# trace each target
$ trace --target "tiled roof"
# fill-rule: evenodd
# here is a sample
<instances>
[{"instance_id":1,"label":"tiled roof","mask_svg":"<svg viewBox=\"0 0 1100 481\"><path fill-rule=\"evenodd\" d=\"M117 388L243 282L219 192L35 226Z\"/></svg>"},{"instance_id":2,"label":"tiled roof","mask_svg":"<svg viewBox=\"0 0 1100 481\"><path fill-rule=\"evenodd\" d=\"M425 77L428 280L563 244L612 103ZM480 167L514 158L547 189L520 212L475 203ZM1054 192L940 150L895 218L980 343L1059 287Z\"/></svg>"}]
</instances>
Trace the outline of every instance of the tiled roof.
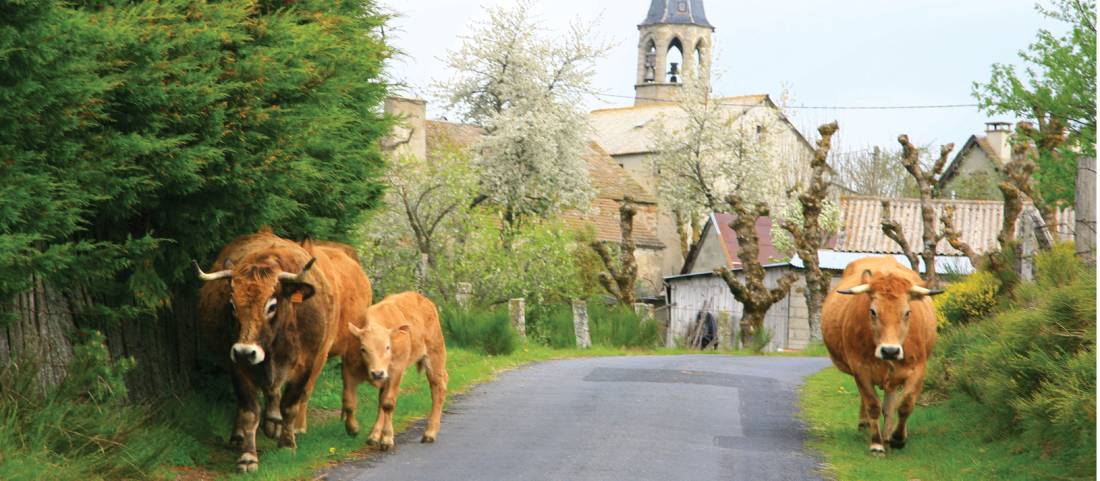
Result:
<instances>
[{"instance_id":1,"label":"tiled roof","mask_svg":"<svg viewBox=\"0 0 1100 481\"><path fill-rule=\"evenodd\" d=\"M454 147L462 150L470 148L479 141L484 134L484 130L474 125L435 120L428 120L425 122L426 132L426 137L428 156L432 153L436 147L443 143L452 143Z\"/></svg>"},{"instance_id":2,"label":"tiled roof","mask_svg":"<svg viewBox=\"0 0 1100 481\"><path fill-rule=\"evenodd\" d=\"M679 118L683 118L686 114L675 102L668 102L635 106L594 110L589 115L589 122L593 129L594 140L612 155L652 152L651 133L646 127L663 115L667 122L675 124ZM732 118L739 117L753 107L766 104L767 95L759 95L726 97L719 100L730 113Z\"/></svg>"},{"instance_id":3,"label":"tiled roof","mask_svg":"<svg viewBox=\"0 0 1100 481\"><path fill-rule=\"evenodd\" d=\"M842 196L840 202L842 226L836 247L836 251L897 254L902 252L898 245L883 234L881 229L882 197ZM977 252L982 253L999 248L997 239L1003 220L1003 202L999 201L935 199L934 203L937 229L943 228L939 221L945 206L951 205L955 206L954 224L961 232L962 240ZM918 252L923 249L921 240L923 225L921 217L920 199L891 199L892 209L891 217L900 224L910 246ZM1070 235L1073 224L1073 211L1065 208L1060 214L1061 236L1065 238ZM938 255L962 255L950 246L946 240L941 240L936 249ZM1029 204L1024 213L1030 214L1036 211Z\"/></svg>"},{"instance_id":4,"label":"tiled roof","mask_svg":"<svg viewBox=\"0 0 1100 481\"><path fill-rule=\"evenodd\" d=\"M658 24L693 24L713 28L708 22L706 18L702 0L652 0L647 16L639 26Z\"/></svg>"}]
</instances>

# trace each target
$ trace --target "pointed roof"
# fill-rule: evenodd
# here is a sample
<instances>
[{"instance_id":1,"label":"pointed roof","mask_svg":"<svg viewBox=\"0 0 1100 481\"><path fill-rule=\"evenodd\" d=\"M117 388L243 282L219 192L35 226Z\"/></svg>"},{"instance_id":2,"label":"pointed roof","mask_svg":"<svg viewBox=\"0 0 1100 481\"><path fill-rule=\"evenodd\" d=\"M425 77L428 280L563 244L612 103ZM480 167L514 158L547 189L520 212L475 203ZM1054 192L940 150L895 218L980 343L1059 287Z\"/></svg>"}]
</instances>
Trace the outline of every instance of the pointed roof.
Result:
<instances>
[{"instance_id":1,"label":"pointed roof","mask_svg":"<svg viewBox=\"0 0 1100 481\"><path fill-rule=\"evenodd\" d=\"M702 0L652 0L647 16L639 26L662 24L688 24L714 28L706 19Z\"/></svg>"}]
</instances>

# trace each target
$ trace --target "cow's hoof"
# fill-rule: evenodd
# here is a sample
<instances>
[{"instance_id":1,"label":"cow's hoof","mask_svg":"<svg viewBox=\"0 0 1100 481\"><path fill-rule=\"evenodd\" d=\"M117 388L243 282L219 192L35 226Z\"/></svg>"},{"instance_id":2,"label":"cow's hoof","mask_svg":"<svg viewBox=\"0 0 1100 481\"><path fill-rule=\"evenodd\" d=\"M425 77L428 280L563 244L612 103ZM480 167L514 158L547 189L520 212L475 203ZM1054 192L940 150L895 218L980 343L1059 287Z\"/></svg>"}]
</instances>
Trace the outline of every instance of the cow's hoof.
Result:
<instances>
[{"instance_id":1,"label":"cow's hoof","mask_svg":"<svg viewBox=\"0 0 1100 481\"><path fill-rule=\"evenodd\" d=\"M296 449L296 439L292 436L284 436L286 435L280 437L277 444L279 448L285 448Z\"/></svg>"},{"instance_id":2,"label":"cow's hoof","mask_svg":"<svg viewBox=\"0 0 1100 481\"><path fill-rule=\"evenodd\" d=\"M237 470L242 473L254 472L258 470L259 463L257 455L253 453L243 453L237 461Z\"/></svg>"},{"instance_id":3,"label":"cow's hoof","mask_svg":"<svg viewBox=\"0 0 1100 481\"><path fill-rule=\"evenodd\" d=\"M231 448L240 448L243 444L244 438L243 433L234 433L229 437L228 443Z\"/></svg>"},{"instance_id":4,"label":"cow's hoof","mask_svg":"<svg viewBox=\"0 0 1100 481\"><path fill-rule=\"evenodd\" d=\"M892 436L889 442L891 448L896 449L902 449L906 446L907 439L894 435L896 436Z\"/></svg>"},{"instance_id":5,"label":"cow's hoof","mask_svg":"<svg viewBox=\"0 0 1100 481\"><path fill-rule=\"evenodd\" d=\"M884 457L886 453L883 445L879 444L871 444L870 451L871 455L878 457Z\"/></svg>"},{"instance_id":6,"label":"cow's hoof","mask_svg":"<svg viewBox=\"0 0 1100 481\"><path fill-rule=\"evenodd\" d=\"M374 446L381 444L381 438L378 436L373 435L369 437L368 436L367 442L366 440L367 445Z\"/></svg>"},{"instance_id":7,"label":"cow's hoof","mask_svg":"<svg viewBox=\"0 0 1100 481\"><path fill-rule=\"evenodd\" d=\"M435 437L434 435L424 434L421 440L422 443L434 443L435 441Z\"/></svg>"},{"instance_id":8,"label":"cow's hoof","mask_svg":"<svg viewBox=\"0 0 1100 481\"><path fill-rule=\"evenodd\" d=\"M360 428L357 423L346 423L345 426L347 434L351 437L356 437L359 433Z\"/></svg>"},{"instance_id":9,"label":"cow's hoof","mask_svg":"<svg viewBox=\"0 0 1100 481\"><path fill-rule=\"evenodd\" d=\"M379 449L383 451L388 451L392 450L395 446L393 439L383 439L378 445Z\"/></svg>"},{"instance_id":10,"label":"cow's hoof","mask_svg":"<svg viewBox=\"0 0 1100 481\"><path fill-rule=\"evenodd\" d=\"M870 424L865 422L860 422L858 425L858 431L862 432L866 432L870 427Z\"/></svg>"},{"instance_id":11,"label":"cow's hoof","mask_svg":"<svg viewBox=\"0 0 1100 481\"><path fill-rule=\"evenodd\" d=\"M263 423L263 432L265 436L271 439L277 439L280 437L282 430L282 421L270 418L268 418Z\"/></svg>"}]
</instances>

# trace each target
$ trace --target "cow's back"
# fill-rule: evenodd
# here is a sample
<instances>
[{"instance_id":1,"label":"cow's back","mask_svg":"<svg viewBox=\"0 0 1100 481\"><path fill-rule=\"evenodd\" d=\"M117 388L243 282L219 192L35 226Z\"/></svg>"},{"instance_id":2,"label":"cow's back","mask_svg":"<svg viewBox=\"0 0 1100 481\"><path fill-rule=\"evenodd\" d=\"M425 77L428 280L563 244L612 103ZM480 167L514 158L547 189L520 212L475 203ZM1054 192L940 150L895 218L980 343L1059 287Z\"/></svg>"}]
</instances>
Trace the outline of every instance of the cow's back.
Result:
<instances>
[{"instance_id":1,"label":"cow's back","mask_svg":"<svg viewBox=\"0 0 1100 481\"><path fill-rule=\"evenodd\" d=\"M336 287L336 311L334 317L335 340L330 350L330 355L344 356L358 353L358 340L349 332L348 323L354 323L359 327L366 325L362 315L372 304L372 286L358 261L358 255L351 246L334 242L314 241L312 245L306 245L312 252L327 256L331 264L330 275Z\"/></svg>"},{"instance_id":2,"label":"cow's back","mask_svg":"<svg viewBox=\"0 0 1100 481\"><path fill-rule=\"evenodd\" d=\"M387 316L386 327L392 328L398 326L402 322L409 324L410 328L410 342L409 347L413 362L428 352L434 350L445 350L441 325L437 309L433 302L421 294L414 292L405 292L388 296L372 309L385 305L400 312L402 321L393 321L397 316ZM377 316L368 316L367 322L373 322Z\"/></svg>"}]
</instances>

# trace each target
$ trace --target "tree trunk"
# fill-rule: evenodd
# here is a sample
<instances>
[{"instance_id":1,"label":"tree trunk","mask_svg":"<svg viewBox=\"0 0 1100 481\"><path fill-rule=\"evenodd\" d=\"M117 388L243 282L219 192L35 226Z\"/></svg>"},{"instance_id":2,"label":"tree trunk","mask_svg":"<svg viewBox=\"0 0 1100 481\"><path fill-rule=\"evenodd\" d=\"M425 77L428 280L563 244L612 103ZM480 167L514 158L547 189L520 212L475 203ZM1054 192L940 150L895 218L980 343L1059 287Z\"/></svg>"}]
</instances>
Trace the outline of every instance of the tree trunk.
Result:
<instances>
[{"instance_id":1,"label":"tree trunk","mask_svg":"<svg viewBox=\"0 0 1100 481\"><path fill-rule=\"evenodd\" d=\"M36 370L37 387L43 391L59 384L64 378L73 355L72 337L76 329L71 303L67 296L43 281L40 276L32 275L32 290L22 293L0 307L1 313L11 321L0 329L0 366L22 365Z\"/></svg>"},{"instance_id":2,"label":"tree trunk","mask_svg":"<svg viewBox=\"0 0 1100 481\"><path fill-rule=\"evenodd\" d=\"M1096 258L1096 157L1081 156L1078 160L1076 187L1074 236L1076 252L1086 265L1095 266Z\"/></svg>"}]
</instances>

